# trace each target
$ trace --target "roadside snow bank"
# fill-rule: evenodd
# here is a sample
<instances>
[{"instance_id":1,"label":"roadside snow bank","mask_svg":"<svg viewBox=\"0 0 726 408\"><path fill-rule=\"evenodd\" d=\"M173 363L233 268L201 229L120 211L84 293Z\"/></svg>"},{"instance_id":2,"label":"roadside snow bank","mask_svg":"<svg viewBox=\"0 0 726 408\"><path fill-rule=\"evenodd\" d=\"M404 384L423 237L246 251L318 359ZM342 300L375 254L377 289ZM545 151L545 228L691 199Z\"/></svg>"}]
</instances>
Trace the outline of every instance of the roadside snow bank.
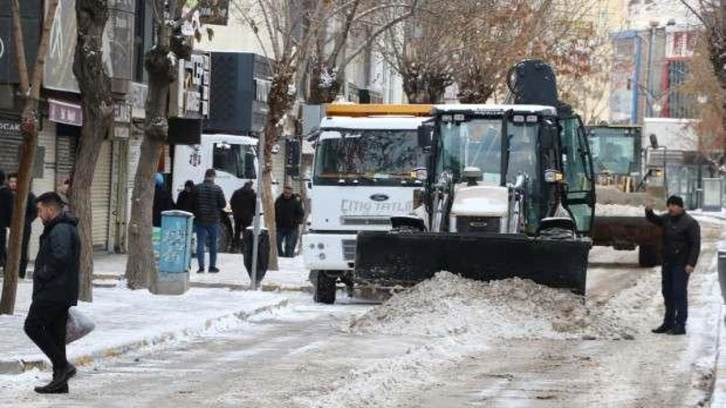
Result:
<instances>
[{"instance_id":1,"label":"roadside snow bank","mask_svg":"<svg viewBox=\"0 0 726 408\"><path fill-rule=\"evenodd\" d=\"M471 333L483 338L528 339L608 338L613 339L632 339L631 325L623 318L647 298L636 294L626 295L615 305L607 304L601 307L586 305L582 298L568 291L551 288L518 278L487 282L473 281L448 272L440 272L433 278L396 295L383 304L350 323L348 330L354 333L370 333L394 335L415 335L435 337L448 337Z\"/></svg>"}]
</instances>

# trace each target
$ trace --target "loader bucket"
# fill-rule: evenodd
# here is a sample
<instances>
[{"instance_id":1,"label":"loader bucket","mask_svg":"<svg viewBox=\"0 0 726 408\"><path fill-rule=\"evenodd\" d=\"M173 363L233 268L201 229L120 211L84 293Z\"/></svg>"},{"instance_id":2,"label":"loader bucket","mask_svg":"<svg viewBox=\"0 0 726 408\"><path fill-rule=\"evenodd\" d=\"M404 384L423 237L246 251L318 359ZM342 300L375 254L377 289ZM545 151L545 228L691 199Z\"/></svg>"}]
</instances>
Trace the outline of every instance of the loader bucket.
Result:
<instances>
[{"instance_id":1,"label":"loader bucket","mask_svg":"<svg viewBox=\"0 0 726 408\"><path fill-rule=\"evenodd\" d=\"M517 277L555 288L566 288L581 296L585 294L586 276L590 243L585 241L564 241L535 239L513 234L457 233L404 232L367 231L358 233L354 277L359 282L384 286L404 285L409 286L430 278L439 271L448 271L470 279L485 281Z\"/></svg>"}]
</instances>

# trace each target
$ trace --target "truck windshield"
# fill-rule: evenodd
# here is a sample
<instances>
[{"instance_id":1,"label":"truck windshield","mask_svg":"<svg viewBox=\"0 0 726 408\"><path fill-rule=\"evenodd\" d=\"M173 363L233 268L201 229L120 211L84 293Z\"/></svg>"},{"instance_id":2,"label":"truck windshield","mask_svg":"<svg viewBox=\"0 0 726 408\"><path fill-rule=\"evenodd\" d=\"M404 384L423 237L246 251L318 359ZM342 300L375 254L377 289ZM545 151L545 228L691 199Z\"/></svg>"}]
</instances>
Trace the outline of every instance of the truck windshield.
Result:
<instances>
[{"instance_id":1,"label":"truck windshield","mask_svg":"<svg viewBox=\"0 0 726 408\"><path fill-rule=\"evenodd\" d=\"M256 179L255 158L255 152L253 146L248 145L222 143L214 143L213 154L213 168L218 171L224 172L229 174L236 178L245 179Z\"/></svg>"},{"instance_id":2,"label":"truck windshield","mask_svg":"<svg viewBox=\"0 0 726 408\"><path fill-rule=\"evenodd\" d=\"M314 183L320 185L338 185L342 183L353 185L398 185L415 183L415 169L425 167L425 156L423 150L418 147L417 130L342 130L340 131L325 131L321 133L321 139L316 146L314 178Z\"/></svg>"},{"instance_id":3,"label":"truck windshield","mask_svg":"<svg viewBox=\"0 0 726 408\"><path fill-rule=\"evenodd\" d=\"M441 123L436 174L446 171L451 173L455 182L461 182L464 168L469 167L478 167L482 172L482 182L487 185L499 185L501 177L502 125L501 119L474 119L460 124L448 123ZM506 181L514 182L518 174L523 174L533 177L537 176L536 167L537 163L536 144L538 129L537 123L526 123L518 124L510 123L508 127L509 166L506 173Z\"/></svg>"},{"instance_id":4,"label":"truck windshield","mask_svg":"<svg viewBox=\"0 0 726 408\"><path fill-rule=\"evenodd\" d=\"M626 129L593 129L589 136L590 146L594 170L596 174L607 173L615 175L628 175L632 172L637 170L637 162L634 135L628 134Z\"/></svg>"}]
</instances>

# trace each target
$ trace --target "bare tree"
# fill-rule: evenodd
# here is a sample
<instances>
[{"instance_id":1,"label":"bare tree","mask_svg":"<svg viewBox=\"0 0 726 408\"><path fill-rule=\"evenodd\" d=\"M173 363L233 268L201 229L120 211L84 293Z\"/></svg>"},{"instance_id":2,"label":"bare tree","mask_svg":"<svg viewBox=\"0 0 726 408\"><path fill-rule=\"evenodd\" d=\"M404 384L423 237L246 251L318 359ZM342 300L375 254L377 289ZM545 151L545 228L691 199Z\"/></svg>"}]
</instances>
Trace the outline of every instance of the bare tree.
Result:
<instances>
[{"instance_id":1,"label":"bare tree","mask_svg":"<svg viewBox=\"0 0 726 408\"><path fill-rule=\"evenodd\" d=\"M410 103L436 103L442 100L446 87L454 83L454 58L464 47L461 41L461 29L466 26L466 17L456 9L460 1L431 0L421 4L409 0L406 7L412 11L412 15L400 24L392 24L378 42L378 48L384 57L402 77L404 91ZM394 21L406 11L399 8L386 10L383 14L384 21Z\"/></svg>"},{"instance_id":2,"label":"bare tree","mask_svg":"<svg viewBox=\"0 0 726 408\"><path fill-rule=\"evenodd\" d=\"M70 203L72 212L79 217L79 233L81 241L80 262L80 285L79 298L84 301L92 301L93 250L92 233L92 209L90 196L95 167L104 137L110 128L113 118L113 101L110 90L110 79L105 70L102 58L102 41L104 29L109 16L108 0L76 0L76 13L78 25L78 32L73 69L81 94L81 104L83 115L83 122L77 155L71 179L73 180L70 195Z\"/></svg>"},{"instance_id":3,"label":"bare tree","mask_svg":"<svg viewBox=\"0 0 726 408\"><path fill-rule=\"evenodd\" d=\"M704 25L708 53L711 66L722 94L726 89L726 2L719 0L680 0L700 21ZM726 152L726 132L722 131L720 144L722 149ZM721 104L721 113L726 112L726 98L720 97ZM721 114L721 128L726 130L726 115Z\"/></svg>"},{"instance_id":4,"label":"bare tree","mask_svg":"<svg viewBox=\"0 0 726 408\"><path fill-rule=\"evenodd\" d=\"M241 13L256 35L263 52L270 62L271 84L267 97L268 112L265 128L264 162L262 176L262 201L266 225L270 238L269 270L278 270L276 238L274 199L272 195L272 150L278 139L278 131L283 125L297 98L297 86L301 81L304 66L319 35L323 26L330 18L327 2L315 0L256 0L252 6L243 5L238 2L233 3Z\"/></svg>"},{"instance_id":5,"label":"bare tree","mask_svg":"<svg viewBox=\"0 0 726 408\"><path fill-rule=\"evenodd\" d=\"M404 21L412 15L418 4L418 0L413 0L409 2L391 1L387 2L358 0L339 0L326 3L331 16L331 21L323 27L312 51L310 61L311 72L307 102L317 104L333 102L338 94L342 84L344 70L354 59L373 45L377 38L394 26ZM388 11L393 11L396 15L388 20L379 19ZM356 43L352 40L364 38Z\"/></svg>"},{"instance_id":6,"label":"bare tree","mask_svg":"<svg viewBox=\"0 0 726 408\"><path fill-rule=\"evenodd\" d=\"M194 8L185 8L186 0L153 0L154 45L145 55L144 65L149 77L149 82L144 129L144 136L140 149L139 163L136 172L132 197L131 217L128 228L128 257L125 275L129 289L148 288L158 272L152 245L152 206L154 190L154 179L162 147L167 139L168 126L167 107L170 84L177 80L176 76L178 60L190 58L192 49L192 38L182 34L180 29L184 22L192 20L199 6L198 2ZM200 26L195 25L193 37L197 39L201 38ZM208 35L212 36L212 30L207 30Z\"/></svg>"},{"instance_id":7,"label":"bare tree","mask_svg":"<svg viewBox=\"0 0 726 408\"><path fill-rule=\"evenodd\" d=\"M20 7L19 0L13 0L11 4L12 10L12 30L16 52L17 65L20 82L20 91L24 100L21 123L21 131L23 140L16 196L18 199L14 200L13 211L15 215L11 223L11 229L8 248L8 255L4 272L2 296L0 300L0 314L12 314L14 310L17 290L17 283L22 246L23 229L25 225L24 217L34 164L35 153L38 141L38 134L40 117L39 108L43 68L54 16L58 5L58 0L51 0L47 2L47 9L43 24L41 38L31 78L27 66L23 34L20 17Z\"/></svg>"}]
</instances>

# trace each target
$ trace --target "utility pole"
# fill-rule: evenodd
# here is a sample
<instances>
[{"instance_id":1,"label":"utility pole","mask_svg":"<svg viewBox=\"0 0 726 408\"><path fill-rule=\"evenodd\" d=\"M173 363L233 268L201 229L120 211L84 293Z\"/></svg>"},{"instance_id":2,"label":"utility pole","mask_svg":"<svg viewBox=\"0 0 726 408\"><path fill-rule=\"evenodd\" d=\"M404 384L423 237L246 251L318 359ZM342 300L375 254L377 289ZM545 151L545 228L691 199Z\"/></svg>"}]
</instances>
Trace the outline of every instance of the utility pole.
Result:
<instances>
[{"instance_id":1,"label":"utility pole","mask_svg":"<svg viewBox=\"0 0 726 408\"><path fill-rule=\"evenodd\" d=\"M653 116L653 111L652 88L653 64L654 60L653 55L655 35L655 31L659 24L659 22L655 21L650 21L650 33L648 47L648 58L647 79L646 84L647 114L648 118Z\"/></svg>"}]
</instances>

